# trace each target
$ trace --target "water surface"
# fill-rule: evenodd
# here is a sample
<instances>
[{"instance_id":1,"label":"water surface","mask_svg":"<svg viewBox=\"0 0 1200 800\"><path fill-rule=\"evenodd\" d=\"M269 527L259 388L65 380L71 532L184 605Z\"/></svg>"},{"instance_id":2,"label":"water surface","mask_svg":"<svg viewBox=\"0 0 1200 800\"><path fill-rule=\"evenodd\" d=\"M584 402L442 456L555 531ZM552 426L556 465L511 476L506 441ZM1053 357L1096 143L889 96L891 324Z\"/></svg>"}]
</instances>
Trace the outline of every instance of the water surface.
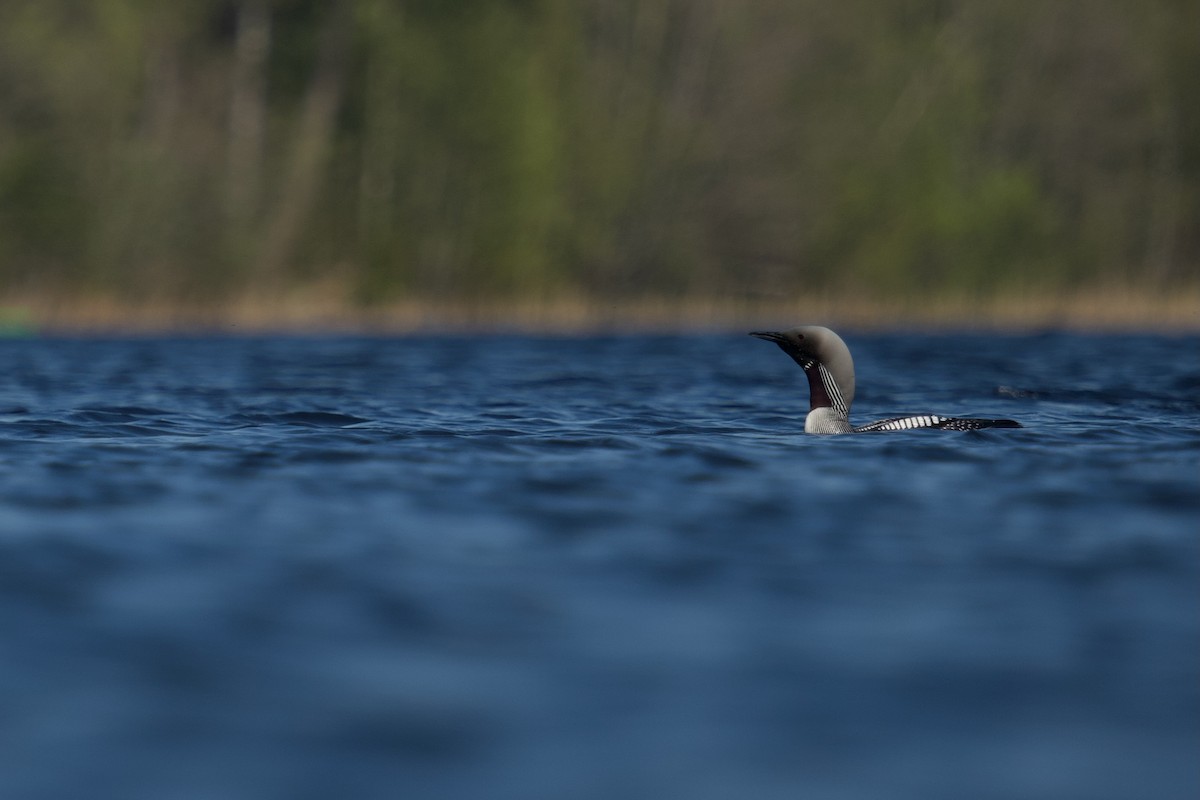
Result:
<instances>
[{"instance_id":1,"label":"water surface","mask_svg":"<svg viewBox=\"0 0 1200 800\"><path fill-rule=\"evenodd\" d=\"M825 438L803 435L804 374L776 348L742 335L545 338L516 336L2 341L0 399L0 796L28 798L689 798L973 798L1190 800L1200 793L1200 341L1197 337L860 335L845 332L859 368L855 423L904 412L1016 418L1026 428L962 433L926 431Z\"/></svg>"}]
</instances>

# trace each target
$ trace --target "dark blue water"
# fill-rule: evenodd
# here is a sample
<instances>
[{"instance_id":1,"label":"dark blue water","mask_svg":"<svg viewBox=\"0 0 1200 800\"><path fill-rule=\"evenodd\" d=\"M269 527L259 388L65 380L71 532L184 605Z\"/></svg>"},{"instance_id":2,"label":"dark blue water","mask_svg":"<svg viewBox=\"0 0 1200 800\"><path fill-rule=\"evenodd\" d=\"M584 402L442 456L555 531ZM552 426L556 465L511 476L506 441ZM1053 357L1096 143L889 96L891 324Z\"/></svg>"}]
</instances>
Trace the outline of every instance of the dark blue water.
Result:
<instances>
[{"instance_id":1,"label":"dark blue water","mask_svg":"<svg viewBox=\"0 0 1200 800\"><path fill-rule=\"evenodd\" d=\"M29 340L0 342L0 781L0 796L18 798L608 798L1195 799L1200 787L1200 338L1133 336L864 336L846 332L860 373L855 422L904 412L1018 418L1027 428L963 433L927 431L825 438L803 436L804 376L778 349L742 335L590 338L461 337L382 339Z\"/></svg>"}]
</instances>

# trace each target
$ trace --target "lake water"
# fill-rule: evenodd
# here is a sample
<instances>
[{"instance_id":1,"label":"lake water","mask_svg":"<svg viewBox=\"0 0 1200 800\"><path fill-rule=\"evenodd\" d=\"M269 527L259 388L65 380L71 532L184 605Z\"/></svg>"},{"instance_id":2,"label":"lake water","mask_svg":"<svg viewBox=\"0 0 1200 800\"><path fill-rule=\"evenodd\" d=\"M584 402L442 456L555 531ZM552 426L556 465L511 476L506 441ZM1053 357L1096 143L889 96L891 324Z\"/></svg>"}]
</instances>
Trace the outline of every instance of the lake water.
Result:
<instances>
[{"instance_id":1,"label":"lake water","mask_svg":"<svg viewBox=\"0 0 1200 800\"><path fill-rule=\"evenodd\" d=\"M1200 337L863 335L843 331L859 367L854 422L906 412L1017 418L1024 430L804 436L805 376L778 348L741 334L591 337L241 338L1 341L0 437L0 796L27 799L603 798L1194 800L1200 791Z\"/></svg>"}]
</instances>

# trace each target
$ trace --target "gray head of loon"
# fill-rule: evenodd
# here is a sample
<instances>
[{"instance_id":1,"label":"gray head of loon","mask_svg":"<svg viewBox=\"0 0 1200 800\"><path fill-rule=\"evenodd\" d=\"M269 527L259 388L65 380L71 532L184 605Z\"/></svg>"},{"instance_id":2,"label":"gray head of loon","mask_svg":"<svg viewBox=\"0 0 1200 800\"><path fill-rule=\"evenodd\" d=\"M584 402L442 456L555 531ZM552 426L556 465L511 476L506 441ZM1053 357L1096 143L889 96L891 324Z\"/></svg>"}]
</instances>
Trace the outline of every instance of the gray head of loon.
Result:
<instances>
[{"instance_id":1,"label":"gray head of loon","mask_svg":"<svg viewBox=\"0 0 1200 800\"><path fill-rule=\"evenodd\" d=\"M855 391L855 376L853 360L849 348L838 334L823 326L804 325L778 332L754 332L750 335L775 343L805 371L810 387L810 411L820 408L833 408L844 417L848 418Z\"/></svg>"}]
</instances>

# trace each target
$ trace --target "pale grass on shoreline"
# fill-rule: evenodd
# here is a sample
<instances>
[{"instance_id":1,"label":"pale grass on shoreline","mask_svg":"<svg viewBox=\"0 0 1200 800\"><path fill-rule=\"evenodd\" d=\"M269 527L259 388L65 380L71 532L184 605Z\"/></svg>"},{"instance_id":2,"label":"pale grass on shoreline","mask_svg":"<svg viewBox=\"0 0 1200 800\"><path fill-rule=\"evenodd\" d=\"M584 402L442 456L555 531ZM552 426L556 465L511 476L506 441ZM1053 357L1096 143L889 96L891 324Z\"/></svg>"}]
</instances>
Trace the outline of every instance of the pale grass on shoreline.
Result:
<instances>
[{"instance_id":1,"label":"pale grass on shoreline","mask_svg":"<svg viewBox=\"0 0 1200 800\"><path fill-rule=\"evenodd\" d=\"M411 299L361 308L347 301L342 293L319 287L271 295L247 295L218 303L191 303L151 300L135 302L100 296L63 298L12 296L0 299L0 326L11 335L28 334L67 335L238 334L400 334L431 332L518 332L560 334L742 330L807 322L860 330L922 329L1021 332L1057 330L1107 332L1135 331L1183 333L1200 331L1200 288L1163 293L1113 289L1003 296L990 298L942 297L919 302L914 299L885 301L824 295L783 300L732 298L600 300L577 297L481 302Z\"/></svg>"}]
</instances>

